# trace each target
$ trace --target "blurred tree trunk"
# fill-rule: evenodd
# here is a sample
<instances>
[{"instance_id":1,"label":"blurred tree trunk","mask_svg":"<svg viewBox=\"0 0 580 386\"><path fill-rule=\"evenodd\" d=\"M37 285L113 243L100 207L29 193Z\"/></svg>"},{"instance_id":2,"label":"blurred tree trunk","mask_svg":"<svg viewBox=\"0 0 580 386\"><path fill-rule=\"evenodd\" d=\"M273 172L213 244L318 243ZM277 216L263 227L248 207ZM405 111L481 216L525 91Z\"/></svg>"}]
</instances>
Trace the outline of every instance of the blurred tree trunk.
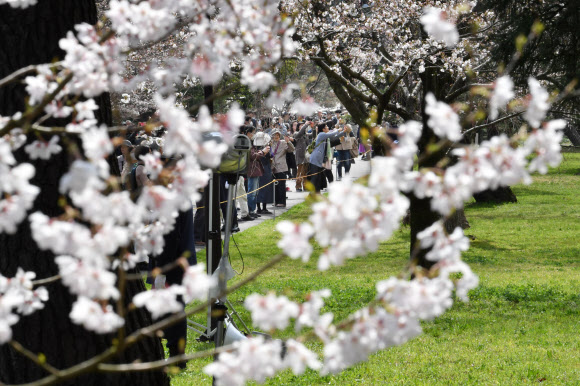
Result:
<instances>
[{"instance_id":1,"label":"blurred tree trunk","mask_svg":"<svg viewBox=\"0 0 580 386\"><path fill-rule=\"evenodd\" d=\"M14 9L7 5L0 6L0 79L16 70L31 64L48 63L63 56L57 42L76 24L84 22L95 24L97 20L94 0L40 0L37 5L24 9ZM108 348L116 336L93 334L72 323L69 318L72 304L75 299L59 282L47 286L50 296L45 309L27 317L22 317L20 322L14 326L14 339L35 354L45 354L47 363L59 369L64 369L90 358ZM58 273L53 253L39 250L32 238L28 221L23 221L14 235L0 234L0 272L5 276L13 276L18 267L35 272L40 279L52 276ZM40 211L49 216L57 216L63 212L57 203L59 197L58 186L60 178L68 168L71 160L65 152L55 155L48 161L29 161L21 148L15 155L19 162L30 162L37 168L32 183L40 187L41 191L34 204L32 211ZM8 346L3 344L0 348L0 383L17 384L34 381L49 374ZM162 372L107 374L88 374L64 383L70 385L169 385L168 377ZM145 339L114 360L119 363L129 363L138 359L145 361L163 359L163 349L159 337ZM7 116L24 109L25 92L22 83L15 82L0 89L0 115ZM150 315L141 309L130 313L126 321L126 328L129 333L152 323ZM95 99L100 106L97 119L107 124L111 124L111 108L108 94ZM138 280L128 284L125 295L127 299L144 289L142 281Z\"/></svg>"},{"instance_id":2,"label":"blurred tree trunk","mask_svg":"<svg viewBox=\"0 0 580 386\"><path fill-rule=\"evenodd\" d=\"M576 128L572 126L572 122L569 122L569 123L565 129L564 128L564 133L574 146L580 146L580 134Z\"/></svg>"}]
</instances>

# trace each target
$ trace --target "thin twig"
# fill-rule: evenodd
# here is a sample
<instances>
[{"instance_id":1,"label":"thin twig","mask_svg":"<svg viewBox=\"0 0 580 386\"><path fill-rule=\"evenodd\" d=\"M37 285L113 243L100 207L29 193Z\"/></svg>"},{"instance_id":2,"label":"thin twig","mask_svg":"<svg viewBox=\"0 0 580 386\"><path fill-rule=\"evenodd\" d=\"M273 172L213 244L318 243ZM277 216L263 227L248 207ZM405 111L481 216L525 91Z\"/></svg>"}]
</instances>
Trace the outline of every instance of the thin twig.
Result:
<instances>
[{"instance_id":1,"label":"thin twig","mask_svg":"<svg viewBox=\"0 0 580 386\"><path fill-rule=\"evenodd\" d=\"M160 360L143 363L121 364L114 364L102 363L98 365L97 370L101 372L107 372L111 373L120 372L140 372L156 370L182 362L197 359L203 358L232 350L232 345L224 346L191 354L184 354Z\"/></svg>"},{"instance_id":2,"label":"thin twig","mask_svg":"<svg viewBox=\"0 0 580 386\"><path fill-rule=\"evenodd\" d=\"M501 118L488 123L472 127L464 132L463 131L463 135L467 134L473 131L477 131L484 128L488 127L501 122L518 116L524 113L524 111L519 111L521 112L514 113L510 115Z\"/></svg>"},{"instance_id":3,"label":"thin twig","mask_svg":"<svg viewBox=\"0 0 580 386\"><path fill-rule=\"evenodd\" d=\"M36 280L32 281L32 285L34 286L38 286L55 282L61 279L61 276L59 275L56 275L43 279Z\"/></svg>"},{"instance_id":4,"label":"thin twig","mask_svg":"<svg viewBox=\"0 0 580 386\"><path fill-rule=\"evenodd\" d=\"M60 371L39 358L39 356L30 351L23 346L18 342L10 339L9 343L14 349L23 355L48 372L52 374L56 374Z\"/></svg>"}]
</instances>

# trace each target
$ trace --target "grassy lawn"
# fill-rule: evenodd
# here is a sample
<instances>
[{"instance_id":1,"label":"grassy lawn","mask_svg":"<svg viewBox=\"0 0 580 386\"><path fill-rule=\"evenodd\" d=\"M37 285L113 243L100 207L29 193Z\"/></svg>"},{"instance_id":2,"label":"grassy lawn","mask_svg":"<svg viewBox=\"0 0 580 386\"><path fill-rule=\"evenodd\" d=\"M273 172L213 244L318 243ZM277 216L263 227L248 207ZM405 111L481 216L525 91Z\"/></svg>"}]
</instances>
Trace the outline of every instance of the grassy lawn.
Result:
<instances>
[{"instance_id":1,"label":"grassy lawn","mask_svg":"<svg viewBox=\"0 0 580 386\"><path fill-rule=\"evenodd\" d=\"M312 371L299 378L286 371L266 383L273 385L292 385L461 384L499 384L506 385L544 382L548 384L580 384L580 241L580 201L577 196L580 186L580 154L564 153L564 163L546 176L535 176L533 185L513 187L518 199L518 204L492 205L466 204L466 213L472 227L465 232L474 238L464 259L480 277L480 287L470 293L470 303L456 303L453 308L435 321L423 323L424 334L405 345L374 354L369 360L338 375L319 378ZM249 293L274 291L299 301L312 289L331 288L332 295L323 311L333 311L336 320L345 317L371 300L375 294L374 283L398 273L407 261L409 229L404 227L376 253L350 261L346 265L321 273L316 270L317 255L307 264L287 259L246 288L230 296L230 300L248 322L250 317L241 303ZM277 252L274 220L265 222L234 237L243 255L244 273L229 283L245 277ZM189 362L187 370L173 377L172 385L194 385L211 384L211 379L202 373L202 368L210 359ZM308 207L303 204L291 209L283 218L299 221L308 217ZM212 346L195 342L196 335L189 335L187 352L196 352ZM231 252L233 268L240 271L243 263L234 245ZM275 335L281 338L292 336L290 328ZM312 348L320 352L321 345L311 344Z\"/></svg>"}]
</instances>

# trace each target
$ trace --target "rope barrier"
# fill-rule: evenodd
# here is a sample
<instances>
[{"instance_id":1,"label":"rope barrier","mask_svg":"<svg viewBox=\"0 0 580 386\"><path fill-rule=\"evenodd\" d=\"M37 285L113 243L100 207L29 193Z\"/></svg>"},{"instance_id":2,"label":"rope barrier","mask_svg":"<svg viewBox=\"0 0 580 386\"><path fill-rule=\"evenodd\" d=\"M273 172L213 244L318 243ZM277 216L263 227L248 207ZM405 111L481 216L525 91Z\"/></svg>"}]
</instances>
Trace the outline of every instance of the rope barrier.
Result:
<instances>
[{"instance_id":1,"label":"rope barrier","mask_svg":"<svg viewBox=\"0 0 580 386\"><path fill-rule=\"evenodd\" d=\"M284 179L274 179L266 184L252 191L236 197L235 196L234 200L241 198L265 188L274 183L278 181L287 181L291 180L304 179L324 172L324 169L322 171L315 173L299 177L290 178ZM337 165L340 162L344 162L354 160L359 156L345 160L341 161L337 161ZM369 150L361 154L364 156L371 152L373 150ZM205 205L200 207L193 208L196 210L205 208ZM226 201L219 202L219 205L227 203L227 199Z\"/></svg>"}]
</instances>

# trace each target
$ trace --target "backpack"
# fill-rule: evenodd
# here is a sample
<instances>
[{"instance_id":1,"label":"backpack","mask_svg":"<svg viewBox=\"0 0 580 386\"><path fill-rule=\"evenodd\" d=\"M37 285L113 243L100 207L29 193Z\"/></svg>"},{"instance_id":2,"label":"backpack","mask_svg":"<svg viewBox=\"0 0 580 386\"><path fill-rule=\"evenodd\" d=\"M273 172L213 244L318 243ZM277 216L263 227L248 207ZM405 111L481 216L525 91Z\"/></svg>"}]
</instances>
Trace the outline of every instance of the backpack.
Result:
<instances>
[{"instance_id":1,"label":"backpack","mask_svg":"<svg viewBox=\"0 0 580 386\"><path fill-rule=\"evenodd\" d=\"M136 175L136 170L139 165L138 163L135 163L132 167L131 171L129 175L128 185L127 187L130 192L131 198L135 200L136 199L138 198L141 192L143 187L138 186Z\"/></svg>"}]
</instances>

